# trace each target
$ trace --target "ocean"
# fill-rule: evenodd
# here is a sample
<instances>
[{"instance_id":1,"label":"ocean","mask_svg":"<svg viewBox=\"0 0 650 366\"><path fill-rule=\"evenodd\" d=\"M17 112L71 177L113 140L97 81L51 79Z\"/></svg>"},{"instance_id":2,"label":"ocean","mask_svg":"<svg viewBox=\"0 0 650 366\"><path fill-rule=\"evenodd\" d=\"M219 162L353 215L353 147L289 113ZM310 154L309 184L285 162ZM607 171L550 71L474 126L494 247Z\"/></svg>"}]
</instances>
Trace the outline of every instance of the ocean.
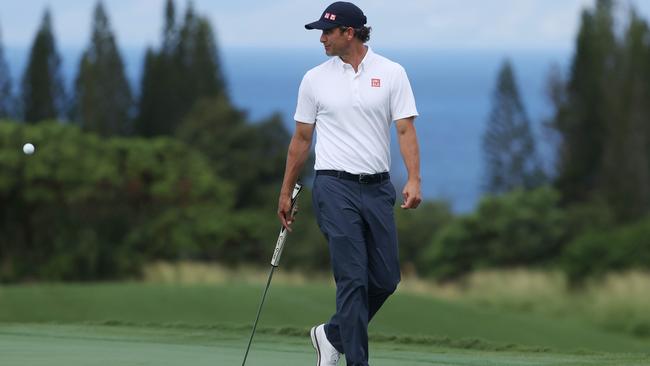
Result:
<instances>
[{"instance_id":1,"label":"ocean","mask_svg":"<svg viewBox=\"0 0 650 366\"><path fill-rule=\"evenodd\" d=\"M373 49L374 51L403 65L411 82L420 116L416 120L421 159L422 191L426 199L447 201L455 213L467 213L474 209L482 194L484 175L481 142L490 108L491 97L499 68L506 57L510 58L514 67L521 96L532 123L539 150L548 171L552 174L554 151L553 135L544 127L544 122L553 113L545 92L548 73L554 63L565 72L570 56L566 51L518 51L509 53L481 50L427 50ZM280 113L290 131L294 129L293 116L298 88L304 72L327 59L317 44L313 49L261 49L223 48L220 54L229 93L235 105L245 110L253 122L276 112ZM128 74L136 91L139 85L144 49L122 50ZM391 174L399 192L407 177L393 129ZM26 49L7 48L5 52L14 81L20 80L28 54ZM81 50L65 49L61 51L63 61L63 73L69 86L74 79Z\"/></svg>"}]
</instances>

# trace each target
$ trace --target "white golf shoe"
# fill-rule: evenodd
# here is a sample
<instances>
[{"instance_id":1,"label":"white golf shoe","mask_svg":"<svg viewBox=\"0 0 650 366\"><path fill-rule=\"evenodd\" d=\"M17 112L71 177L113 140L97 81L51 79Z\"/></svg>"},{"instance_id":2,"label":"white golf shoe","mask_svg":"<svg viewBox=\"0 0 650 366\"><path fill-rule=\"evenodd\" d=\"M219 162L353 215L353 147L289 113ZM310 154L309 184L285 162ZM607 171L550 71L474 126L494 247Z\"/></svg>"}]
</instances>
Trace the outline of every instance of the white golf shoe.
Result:
<instances>
[{"instance_id":1,"label":"white golf shoe","mask_svg":"<svg viewBox=\"0 0 650 366\"><path fill-rule=\"evenodd\" d=\"M311 328L310 332L312 344L317 353L317 366L337 366L340 357L340 353L336 349L327 339L323 324Z\"/></svg>"}]
</instances>

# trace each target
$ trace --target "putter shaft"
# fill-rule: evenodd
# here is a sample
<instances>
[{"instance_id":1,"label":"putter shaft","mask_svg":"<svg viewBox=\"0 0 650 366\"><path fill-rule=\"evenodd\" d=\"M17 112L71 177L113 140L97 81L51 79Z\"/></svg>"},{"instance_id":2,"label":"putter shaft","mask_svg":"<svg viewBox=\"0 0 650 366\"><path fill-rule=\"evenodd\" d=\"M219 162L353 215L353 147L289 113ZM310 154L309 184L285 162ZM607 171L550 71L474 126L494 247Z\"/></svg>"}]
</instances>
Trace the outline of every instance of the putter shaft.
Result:
<instances>
[{"instance_id":1,"label":"putter shaft","mask_svg":"<svg viewBox=\"0 0 650 366\"><path fill-rule=\"evenodd\" d=\"M254 324L249 340L248 344L242 365L245 366L246 361L250 348L256 329L263 305L264 304L266 295L269 288L275 267L276 266L271 266L271 268L265 289L263 293L262 297Z\"/></svg>"},{"instance_id":2,"label":"putter shaft","mask_svg":"<svg viewBox=\"0 0 650 366\"><path fill-rule=\"evenodd\" d=\"M279 264L280 259L284 245L288 232L286 228L282 227L280 231L271 262L271 268L267 282L262 297L248 344L246 350L242 365L245 366L247 358L261 313L265 300L270 285L274 270ZM302 188L302 184L298 183L295 183L291 198L290 212L290 216L293 216L297 207L296 204L298 196Z\"/></svg>"}]
</instances>

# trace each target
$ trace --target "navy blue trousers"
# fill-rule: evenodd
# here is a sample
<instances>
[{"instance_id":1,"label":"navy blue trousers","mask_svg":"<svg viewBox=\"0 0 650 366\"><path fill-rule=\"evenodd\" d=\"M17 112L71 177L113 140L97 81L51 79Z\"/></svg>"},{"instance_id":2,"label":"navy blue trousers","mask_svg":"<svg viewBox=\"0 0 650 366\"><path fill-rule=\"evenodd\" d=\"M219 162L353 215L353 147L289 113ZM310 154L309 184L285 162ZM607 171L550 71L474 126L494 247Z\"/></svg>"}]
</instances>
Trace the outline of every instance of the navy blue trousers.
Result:
<instances>
[{"instance_id":1,"label":"navy blue trousers","mask_svg":"<svg viewBox=\"0 0 650 366\"><path fill-rule=\"evenodd\" d=\"M368 323L386 300L395 290L400 280L397 236L394 217L394 208L396 193L390 180L371 184L364 184L332 176L316 175L313 188L313 202L319 227L327 239L329 247L333 274L336 282L336 311L325 327L327 338L338 351L345 354L347 365L368 365Z\"/></svg>"}]
</instances>

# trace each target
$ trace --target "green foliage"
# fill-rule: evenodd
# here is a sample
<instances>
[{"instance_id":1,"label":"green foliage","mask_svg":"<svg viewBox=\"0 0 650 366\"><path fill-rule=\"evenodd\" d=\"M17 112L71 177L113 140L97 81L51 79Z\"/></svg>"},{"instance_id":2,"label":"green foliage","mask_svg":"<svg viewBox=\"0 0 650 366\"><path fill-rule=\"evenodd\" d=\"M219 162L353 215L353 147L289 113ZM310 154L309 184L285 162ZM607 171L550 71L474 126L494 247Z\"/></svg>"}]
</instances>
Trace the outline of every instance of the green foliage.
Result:
<instances>
[{"instance_id":1,"label":"green foliage","mask_svg":"<svg viewBox=\"0 0 650 366\"><path fill-rule=\"evenodd\" d=\"M423 250L430 244L433 238L440 230L451 222L453 217L449 207L446 203L438 202L425 201L415 210L404 210L400 208L396 209L395 213L395 217L398 235L400 258L403 273L414 270L421 272L420 264Z\"/></svg>"},{"instance_id":2,"label":"green foliage","mask_svg":"<svg viewBox=\"0 0 650 366\"><path fill-rule=\"evenodd\" d=\"M29 60L22 79L22 103L24 120L30 123L35 123L49 119L57 119L65 113L65 98L63 82L60 69L61 61L57 51L54 36L52 32L52 24L50 12L46 11L30 52Z\"/></svg>"},{"instance_id":3,"label":"green foliage","mask_svg":"<svg viewBox=\"0 0 650 366\"><path fill-rule=\"evenodd\" d=\"M118 50L115 38L111 30L108 17L101 2L98 2L95 9L92 30L91 43L82 56L80 63L75 85L75 99L73 109L73 119L81 126L84 131L94 132L102 136L125 135L132 131L130 126L133 103L131 90L124 72L124 65Z\"/></svg>"},{"instance_id":4,"label":"green foliage","mask_svg":"<svg viewBox=\"0 0 650 366\"><path fill-rule=\"evenodd\" d=\"M190 144L209 158L217 174L232 182L236 187L235 198L236 208L251 207L274 207L277 203L277 191L283 177L287 146L290 138L288 132L284 126L279 115L274 115L267 119L254 124L246 123L244 114L236 109L223 97L201 99L189 113L177 131L177 136L180 140Z\"/></svg>"},{"instance_id":5,"label":"green foliage","mask_svg":"<svg viewBox=\"0 0 650 366\"><path fill-rule=\"evenodd\" d=\"M176 23L176 12L173 0L167 0L162 44L160 50L156 51L149 49L146 54L141 85L141 95L139 103L139 114L136 125L136 133L142 136L173 135L185 116L200 99L208 97L225 96L225 82L221 71L215 39L212 28L207 18L196 15L190 2L182 24Z\"/></svg>"},{"instance_id":6,"label":"green foliage","mask_svg":"<svg viewBox=\"0 0 650 366\"><path fill-rule=\"evenodd\" d=\"M228 235L221 240L224 255L209 257L231 265L247 262L262 265L269 262L273 248L273 240L278 236L279 222L276 215L278 192L283 176L286 158L286 151L290 137L278 114L254 123L247 123L245 114L233 107L225 97L201 99L189 113L175 134L180 140L190 144L207 157L216 173L232 184L235 214L228 218L230 230ZM282 259L282 265L288 268L313 269L324 269L329 267L329 256L326 243L316 224L311 205L311 195L308 190L302 194L299 202L300 212L298 221L288 242L291 249L286 251ZM303 176L303 181L309 177Z\"/></svg>"},{"instance_id":7,"label":"green foliage","mask_svg":"<svg viewBox=\"0 0 650 366\"><path fill-rule=\"evenodd\" d=\"M579 284L588 277L601 276L613 271L620 271L630 269L650 269L650 216L635 223L619 227L613 230L606 230L594 228L589 232L577 238L568 245L562 256L563 267L572 283Z\"/></svg>"},{"instance_id":8,"label":"green foliage","mask_svg":"<svg viewBox=\"0 0 650 366\"><path fill-rule=\"evenodd\" d=\"M553 258L558 254L566 228L566 216L558 207L559 195L550 188L542 188L530 193L519 191L502 198L488 197L479 205L478 214L481 224L487 225L487 230L483 231L487 236L488 241L483 243L490 257L484 262L488 265L503 265L507 266L518 265L539 264L544 263Z\"/></svg>"},{"instance_id":9,"label":"green foliage","mask_svg":"<svg viewBox=\"0 0 650 366\"><path fill-rule=\"evenodd\" d=\"M15 110L12 92L11 75L5 57L4 52L4 48L0 38L0 119L12 117Z\"/></svg>"},{"instance_id":10,"label":"green foliage","mask_svg":"<svg viewBox=\"0 0 650 366\"><path fill-rule=\"evenodd\" d=\"M213 30L207 19L196 14L190 2L182 22L178 22L174 0L167 0L162 42L159 49L146 51L135 134L151 139L115 138L131 132L132 97L114 35L101 2L95 8L91 40L81 59L75 83L74 105L70 112L79 128L48 122L33 128L12 123L0 123L0 251L0 281L16 281L29 279L78 280L121 278L137 274L143 262L158 259L212 260L231 265L249 262L260 264L268 262L279 225L276 216L278 192L282 180L290 135L278 114L252 123L228 101ZM63 115L63 87L49 12L45 12L23 80L23 97L26 121L34 122ZM451 216L447 207L439 204L423 204L418 211L396 213L402 256L411 265L417 265L421 248ZM295 249L286 253L283 264L296 268L329 268L328 248L313 216L310 197L307 191L301 201L302 211L291 240ZM19 149L26 140L35 143L38 152L32 156L24 156ZM1 50L0 46L0 94L2 90ZM305 163L305 173L311 171L312 161ZM172 136L178 140L155 138L160 135Z\"/></svg>"},{"instance_id":11,"label":"green foliage","mask_svg":"<svg viewBox=\"0 0 650 366\"><path fill-rule=\"evenodd\" d=\"M574 204L563 209L567 216L567 243L572 240L594 229L603 230L610 230L616 227L616 220L614 214L608 205L604 200L595 200L587 203Z\"/></svg>"},{"instance_id":12,"label":"green foliage","mask_svg":"<svg viewBox=\"0 0 650 366\"><path fill-rule=\"evenodd\" d=\"M512 65L508 59L503 64L498 76L497 84L493 93L492 108L483 138L483 148L486 160L487 172L487 192L495 194L508 192L518 188L530 189L535 188L543 184L545 179L535 148L535 142L530 127L530 122L519 93Z\"/></svg>"},{"instance_id":13,"label":"green foliage","mask_svg":"<svg viewBox=\"0 0 650 366\"><path fill-rule=\"evenodd\" d=\"M135 133L146 138L159 135L171 135L175 130L182 116L179 110L179 93L182 75L175 64L175 51L178 46L178 27L176 23L176 12L173 0L168 0L165 9L165 24L163 28L163 36L161 48L157 51L149 48L146 53L141 77L140 98L138 104L139 109L135 127Z\"/></svg>"},{"instance_id":14,"label":"green foliage","mask_svg":"<svg viewBox=\"0 0 650 366\"><path fill-rule=\"evenodd\" d=\"M132 97L113 33L101 2L95 8L92 39L80 60L72 116L82 130L52 123L33 129L9 123L0 126L6 143L0 147L2 174L0 178L2 241L0 257L0 282L33 279L67 280L116 278L137 274L143 261L159 259L213 260L234 265L245 261L266 262L272 249L269 240L277 235L278 222L275 218L278 189L281 183L289 135L278 114L250 124L244 113L235 109L227 99L213 30L206 18L196 14L190 3L182 22L178 23L173 0L167 0L162 44L159 50L147 50L135 133L152 139L105 138L131 132ZM54 44L50 15L46 12L22 83L26 119L32 123L63 114L63 96L59 73L60 62ZM25 141L36 143L37 153L29 158L19 151ZM160 135L175 135L179 140L152 138ZM47 230L35 230L43 225Z\"/></svg>"},{"instance_id":15,"label":"green foliage","mask_svg":"<svg viewBox=\"0 0 650 366\"><path fill-rule=\"evenodd\" d=\"M632 13L625 36L620 42L616 60L616 72L610 85L608 98L610 110L604 154L602 184L604 196L620 221L634 221L650 211L650 126L648 122L650 115L650 107L647 102L650 97L650 42L648 41L650 34L647 23Z\"/></svg>"},{"instance_id":16,"label":"green foliage","mask_svg":"<svg viewBox=\"0 0 650 366\"><path fill-rule=\"evenodd\" d=\"M478 223L475 217L470 216L458 219L442 229L434 238L431 243L422 254L421 263L422 273L427 276L434 277L440 280L448 280L456 278L468 273L474 269L477 260L483 252L481 247L472 234L478 230Z\"/></svg>"},{"instance_id":17,"label":"green foliage","mask_svg":"<svg viewBox=\"0 0 650 366\"><path fill-rule=\"evenodd\" d=\"M199 16L195 13L191 3L189 3L183 23L178 33L178 43L174 51L175 64L176 70L182 77L179 84L180 88L177 92L180 99L181 112L184 116L198 99L211 96L225 96L225 82L220 69L220 62L213 30L208 18Z\"/></svg>"},{"instance_id":18,"label":"green foliage","mask_svg":"<svg viewBox=\"0 0 650 366\"><path fill-rule=\"evenodd\" d=\"M585 10L582 15L582 21L577 40L576 51L572 62L570 78L566 86L567 96L563 104L556 106L557 112L552 124L562 137L559 160L559 175L557 179L557 185L567 201L583 201L589 198L598 187L598 180L603 157L604 141L606 132L606 120L609 116L607 96L608 80L611 74L612 60L615 50L615 41L613 31L613 23L612 8L609 2L599 1L597 7L592 11Z\"/></svg>"},{"instance_id":19,"label":"green foliage","mask_svg":"<svg viewBox=\"0 0 650 366\"><path fill-rule=\"evenodd\" d=\"M567 215L558 207L559 194L550 188L544 187L528 192L520 190L501 196L483 198L476 213L458 219L442 230L435 238L424 254L422 265L424 273L442 279L448 279L460 276L474 269L489 267L510 267L548 264L560 253L566 234Z\"/></svg>"},{"instance_id":20,"label":"green foliage","mask_svg":"<svg viewBox=\"0 0 650 366\"><path fill-rule=\"evenodd\" d=\"M135 133L140 136L147 137L151 137L160 133L158 131L171 129L163 125L169 122L166 114L169 108L171 95L163 91L169 89L162 87L166 80L165 76L166 72L162 62L157 56L155 51L150 48L148 48L145 54L141 78L141 93L138 102L138 116L135 122Z\"/></svg>"},{"instance_id":21,"label":"green foliage","mask_svg":"<svg viewBox=\"0 0 650 366\"><path fill-rule=\"evenodd\" d=\"M617 221L626 222L635 220L650 212L650 128L647 121L650 116L650 108L647 103L650 93L649 83L650 79L650 34L647 23L632 11L626 23L625 32L616 32L621 27L614 21L617 2L610 0L599 0L594 9L584 11L576 45L576 50L567 81L553 80L552 95L556 111L550 124L558 132L561 139L556 185L562 194L564 201L569 204L604 199L612 210Z\"/></svg>"},{"instance_id":22,"label":"green foliage","mask_svg":"<svg viewBox=\"0 0 650 366\"><path fill-rule=\"evenodd\" d=\"M45 123L32 127L0 122L0 258L0 281L13 281L25 279L80 280L115 278L138 274L142 261L160 258L184 258L201 259L202 253L217 243L214 239L223 236L229 228L220 220L232 205L230 185L215 176L202 156L179 142L163 138L150 140L116 138L102 141L95 135L82 133L77 128L54 123ZM24 141L32 141L38 149L33 156L25 156L20 148Z\"/></svg>"}]
</instances>

